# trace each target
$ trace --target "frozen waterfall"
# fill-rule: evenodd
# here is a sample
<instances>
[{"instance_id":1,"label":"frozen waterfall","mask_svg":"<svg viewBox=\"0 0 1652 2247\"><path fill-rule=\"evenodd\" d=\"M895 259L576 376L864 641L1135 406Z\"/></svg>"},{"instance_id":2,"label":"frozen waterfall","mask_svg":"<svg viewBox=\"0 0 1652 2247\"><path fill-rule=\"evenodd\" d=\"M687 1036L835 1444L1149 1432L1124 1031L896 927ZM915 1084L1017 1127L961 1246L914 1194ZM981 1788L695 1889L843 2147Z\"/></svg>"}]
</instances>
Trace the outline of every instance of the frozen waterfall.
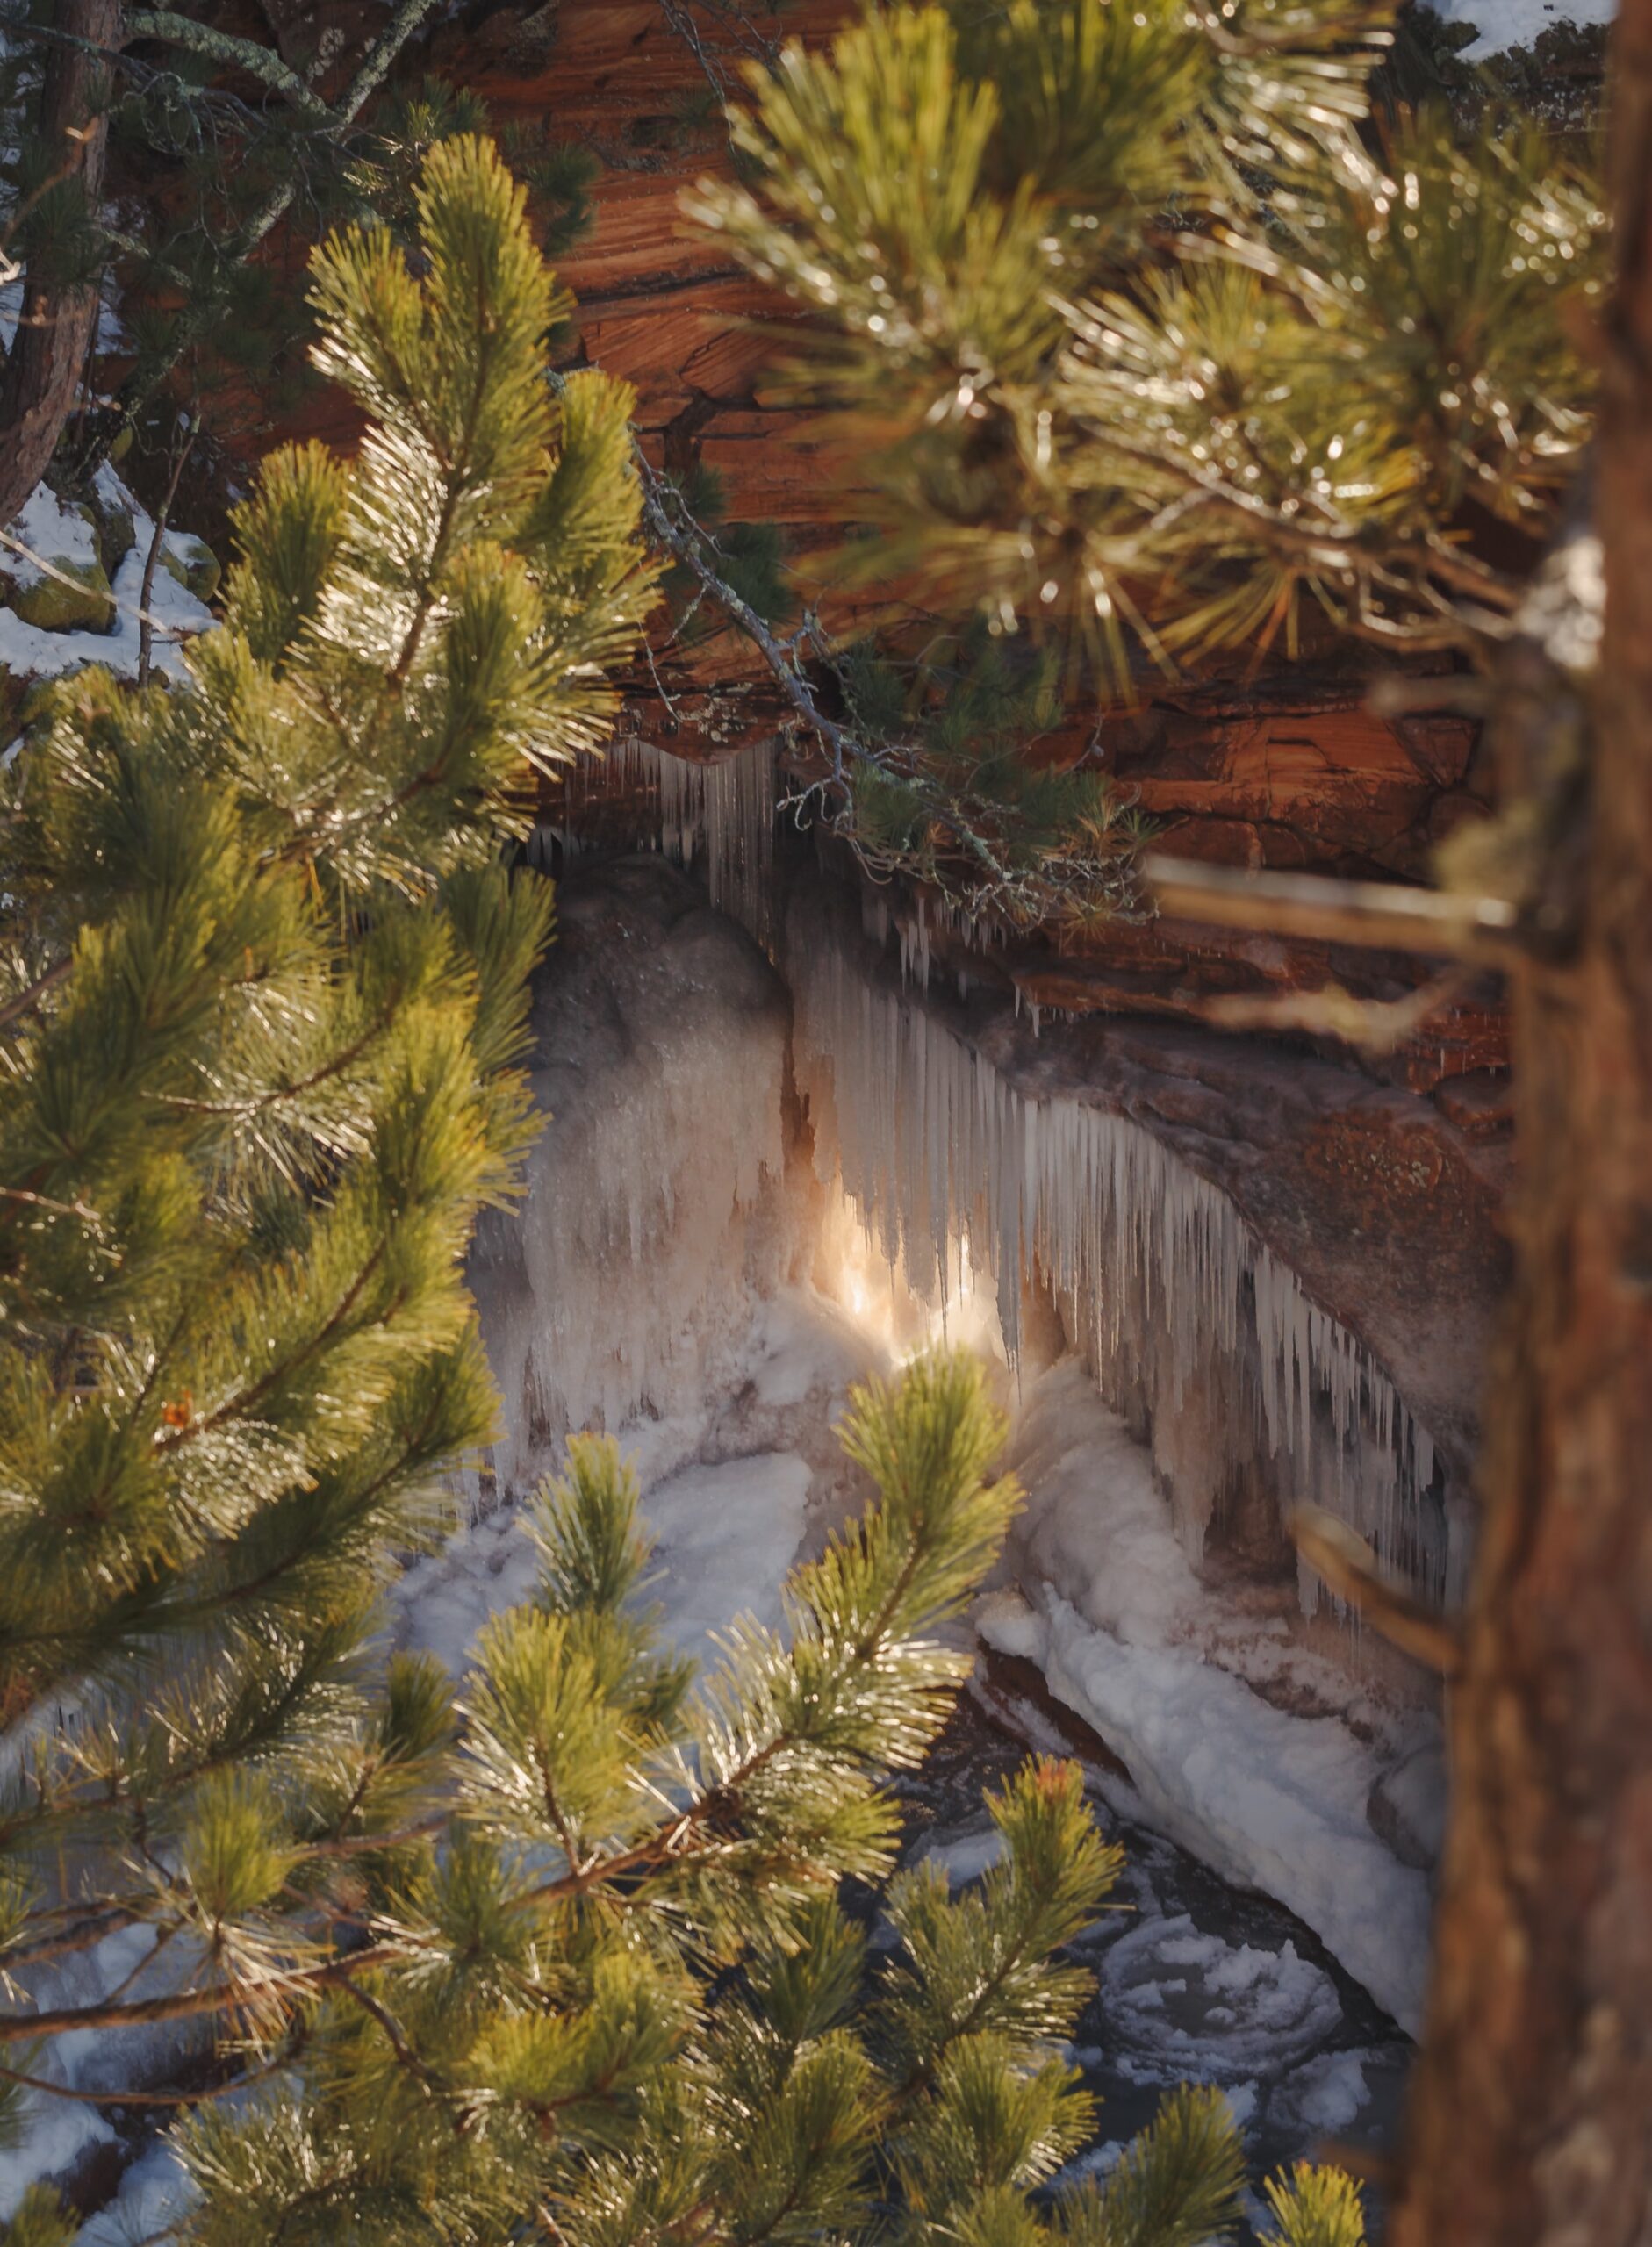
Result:
<instances>
[{"instance_id":1,"label":"frozen waterfall","mask_svg":"<svg viewBox=\"0 0 1652 2247\"><path fill-rule=\"evenodd\" d=\"M1294 1274L1255 1237L1231 1200L1135 1122L1074 1097L1026 1100L912 987L892 987L811 926L781 953L794 1001L794 1063L815 1131L815 1165L823 1181L839 1178L885 1259L923 1298L945 1302L969 1265L994 1285L1007 1352L1018 1356L1024 1291L1036 1281L1053 1289L1069 1339L1085 1353L1104 1397L1150 1440L1186 1547L1196 1560L1213 1515L1240 1475L1260 1474L1282 1510L1308 1500L1338 1512L1406 1576L1440 1595L1451 1574L1446 1516L1433 1497L1434 1448L1360 1341L1307 1296ZM1304 1570L1304 1603L1312 1608L1316 1583Z\"/></svg>"}]
</instances>

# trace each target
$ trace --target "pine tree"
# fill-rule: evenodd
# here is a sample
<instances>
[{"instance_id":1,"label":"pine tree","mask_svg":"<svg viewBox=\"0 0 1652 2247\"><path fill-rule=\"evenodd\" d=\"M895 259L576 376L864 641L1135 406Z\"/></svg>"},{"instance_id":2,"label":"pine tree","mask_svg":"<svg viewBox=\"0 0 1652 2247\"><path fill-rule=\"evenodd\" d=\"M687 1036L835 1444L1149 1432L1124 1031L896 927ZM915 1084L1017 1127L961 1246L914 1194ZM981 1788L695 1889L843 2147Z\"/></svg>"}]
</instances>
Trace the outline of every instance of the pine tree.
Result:
<instances>
[{"instance_id":1,"label":"pine tree","mask_svg":"<svg viewBox=\"0 0 1652 2247\"><path fill-rule=\"evenodd\" d=\"M1591 432L1593 370L1581 336L1605 282L1602 192L1579 157L1490 93L1470 114L1370 107L1391 12L1380 0L1239 0L1221 9L1085 0L954 3L870 13L821 55L790 46L733 121L744 179L700 186L692 208L755 273L783 287L810 315L786 330L794 384L839 416L879 537L847 548L844 561L954 621L978 614L1008 647L1052 650L1068 707L1093 713L1234 650L1260 657L1350 637L1380 649L1458 650L1478 661L1506 635ZM969 898L994 888L935 811L958 796L918 733L908 731L906 774L931 826L936 874ZM891 759L866 757L847 784L880 821ZM1028 901L1058 917L1067 886Z\"/></svg>"},{"instance_id":2,"label":"pine tree","mask_svg":"<svg viewBox=\"0 0 1652 2247\"><path fill-rule=\"evenodd\" d=\"M175 1993L4 2025L7 2035L217 2014L241 2097L194 2106L174 2132L198 2198L168 2235L195 2247L398 2247L409 2237L467 2243L912 2242L982 2247L1205 2247L1239 2221L1243 2151L1220 2093L1175 2091L1105 2183L1034 2198L1090 2134L1094 2106L1062 2055L1092 1981L1058 1956L1107 1900L1122 1860L1095 1827L1076 1766L1031 1761L988 1803L1002 1853L977 1891L955 1897L935 1865L889 1877L901 1823L883 1777L919 1762L970 1660L936 1636L992 1564L1019 1492L986 1472L1005 1432L970 1360L930 1359L853 1398L844 1441L878 1489L876 1505L789 1580L784 1632L736 1623L708 1676L663 1648L638 1595L648 1576L635 1482L612 1439L577 1439L532 1517L542 1569L533 1598L485 1626L457 1703L429 1658L398 1658L348 1722L187 1777L142 1849L152 1877L99 1921L144 1925L173 1944ZM1278 2247L1363 2247L1359 2196L1339 2172L1304 2170L1269 2186ZM881 1970L841 1892L847 1879L878 1887L895 1945ZM11 2232L11 2247L45 2247L57 2216L43 2190Z\"/></svg>"},{"instance_id":3,"label":"pine tree","mask_svg":"<svg viewBox=\"0 0 1652 2247\"><path fill-rule=\"evenodd\" d=\"M460 136L432 151L418 186L418 275L384 228L335 238L315 262L320 363L364 409L368 434L350 468L312 446L275 456L242 513L221 628L196 643L182 688L126 693L94 672L52 690L10 775L0 881L11 904L0 1003L0 1683L14 1755L0 1809L0 2120L15 2131L54 2084L57 2040L96 2034L148 2077L97 2096L168 2101L147 2035L180 2038L192 2085L173 2136L198 2195L171 2236L205 2247L790 2241L1195 2247L1238 2221L1242 2161L1231 2115L1214 2093L1176 2093L1103 2188L1039 2197L1091 2129L1091 2106L1062 2053L1089 1985L1061 1956L1117 1877L1073 1768L1033 1762L992 1804L1004 1851L978 1892L954 1899L935 1869L891 1877L901 1820L885 1779L922 1759L966 1664L943 1634L996 1557L1017 1492L989 1471L1004 1432L967 1361L929 1360L857 1399L845 1439L878 1503L789 1583L784 1631L739 1624L707 1677L664 1648L647 1610L636 1487L611 1443L578 1439L533 1518L542 1566L534 1597L485 1627L457 1697L431 1659L383 1655L381 1598L398 1561L443 1528L441 1472L489 1433L494 1401L460 1266L476 1211L511 1193L529 1124L520 1077L527 973L549 934L546 887L499 860L525 817L524 766L593 743L612 704L601 667L628 646L654 593L639 548L626 391L593 373L548 383L542 342L561 306L507 174L486 145ZM1289 2247L1361 2247L1358 2196L1310 2172L1276 2185L1277 2236ZM9 2247L58 2247L73 2221L42 2187L8 2227ZM845 1892L876 1890L897 1943L880 1966ZM112 1938L126 1971L112 1986L57 1978Z\"/></svg>"}]
</instances>

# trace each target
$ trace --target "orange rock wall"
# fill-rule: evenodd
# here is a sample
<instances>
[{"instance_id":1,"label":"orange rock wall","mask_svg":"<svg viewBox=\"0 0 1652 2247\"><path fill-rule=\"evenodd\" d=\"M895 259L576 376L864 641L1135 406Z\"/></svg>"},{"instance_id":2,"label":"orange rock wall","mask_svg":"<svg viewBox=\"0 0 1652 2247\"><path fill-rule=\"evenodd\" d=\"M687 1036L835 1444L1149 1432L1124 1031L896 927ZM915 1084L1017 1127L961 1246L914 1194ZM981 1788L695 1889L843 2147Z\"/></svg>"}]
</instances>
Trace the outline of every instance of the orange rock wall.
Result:
<instances>
[{"instance_id":1,"label":"orange rock wall","mask_svg":"<svg viewBox=\"0 0 1652 2247\"><path fill-rule=\"evenodd\" d=\"M655 460L679 475L699 462L723 477L729 516L786 525L794 566L814 599L821 589L815 561L854 510L851 479L799 413L779 401L768 380L786 309L731 264L715 239L694 233L679 207L686 184L731 168L702 64L657 0L514 0L449 21L431 41L432 66L485 95L497 125L542 125L588 147L600 162L595 232L564 262L564 276L580 301L574 357L604 366L636 386L639 425ZM1341 670L1158 697L1135 714L1103 718L1099 738L1106 762L1175 853L1242 865L1418 878L1435 842L1482 808L1472 726L1455 717L1386 719L1366 709L1360 664ZM1057 951L1038 943L1014 948L1002 962L1031 1003L1081 1012L1192 1015L1211 994L1297 988L1333 977L1372 995L1393 995L1430 972L1425 965L1160 924L1103 930ZM750 648L724 632L636 676L628 727L686 755L715 756L774 727L783 712ZM1499 994L1491 985L1436 1020L1384 1070L1422 1089L1457 1077L1481 1084L1478 1113L1499 1125L1496 1080L1507 1063ZM736 87L744 51L741 18L703 7L692 18L712 75ZM754 15L760 34L824 38L849 11L837 0L796 0L781 18ZM1090 738L1094 714L1083 714L1065 753Z\"/></svg>"}]
</instances>

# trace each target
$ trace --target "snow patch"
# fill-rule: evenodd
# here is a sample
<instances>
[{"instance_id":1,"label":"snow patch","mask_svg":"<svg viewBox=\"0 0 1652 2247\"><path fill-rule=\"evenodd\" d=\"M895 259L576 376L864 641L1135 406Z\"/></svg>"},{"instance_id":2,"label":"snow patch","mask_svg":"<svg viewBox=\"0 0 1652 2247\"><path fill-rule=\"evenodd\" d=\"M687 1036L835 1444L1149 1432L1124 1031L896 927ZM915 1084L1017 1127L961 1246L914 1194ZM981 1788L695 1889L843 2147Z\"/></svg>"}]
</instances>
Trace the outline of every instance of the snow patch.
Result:
<instances>
[{"instance_id":1,"label":"snow patch","mask_svg":"<svg viewBox=\"0 0 1652 2247\"><path fill-rule=\"evenodd\" d=\"M1542 31L1569 19L1580 26L1612 21L1617 11L1611 0L1433 0L1440 14L1448 20L1470 22L1477 25L1481 36L1463 52L1477 61L1516 45L1530 45Z\"/></svg>"},{"instance_id":2,"label":"snow patch","mask_svg":"<svg viewBox=\"0 0 1652 2247\"><path fill-rule=\"evenodd\" d=\"M142 581L155 523L106 463L96 477L100 499L131 511L136 540L112 575L111 588L117 605L110 631L52 631L26 623L9 607L0 604L0 666L21 678L57 678L91 665L103 665L121 679L136 680L140 661ZM214 626L214 614L163 567L156 566L147 607L158 628L152 635L152 669L156 676L178 680L187 676L183 657L186 640ZM11 529L26 546L51 559L89 563L97 558L92 527L76 510L63 508L45 484L38 485ZM9 549L0 550L0 569L23 581L40 573ZM192 541L168 531L162 546L183 562Z\"/></svg>"},{"instance_id":3,"label":"snow patch","mask_svg":"<svg viewBox=\"0 0 1652 2247\"><path fill-rule=\"evenodd\" d=\"M811 1469L797 1454L771 1454L686 1468L654 1486L643 1503L643 1519L656 1540L649 1594L660 1604L663 1635L676 1649L701 1658L715 1657L714 1635L741 1616L775 1628L782 1623L781 1588L803 1541Z\"/></svg>"},{"instance_id":4,"label":"snow patch","mask_svg":"<svg viewBox=\"0 0 1652 2247\"><path fill-rule=\"evenodd\" d=\"M1394 1769L1426 1768L1437 1735L1433 1719L1413 1712L1402 1718L1361 1693L1356 1679L1200 1583L1180 1545L1147 1454L1100 1401L1081 1368L1070 1360L1053 1368L1027 1391L1010 1457L1030 1495L1009 1559L1024 1590L1001 1588L978 1604L975 1626L988 1646L1038 1662L1053 1694L1095 1727L1126 1763L1145 1817L1230 1880L1267 1892L1298 1915L1389 2013L1415 2034L1427 1959L1431 1897L1426 1875L1384 1844L1368 1814L1374 1791Z\"/></svg>"},{"instance_id":5,"label":"snow patch","mask_svg":"<svg viewBox=\"0 0 1652 2247\"><path fill-rule=\"evenodd\" d=\"M1285 2071L1340 2027L1342 2009L1329 1976L1299 1956L1289 1941L1276 1953L1246 1943L1235 1946L1197 1928L1189 1916L1153 1919L1122 1937L1105 1953L1100 1971L1106 2031L1140 2080L1169 2084L1192 2080L1250 2085L1248 2107L1254 2102L1254 2078Z\"/></svg>"}]
</instances>

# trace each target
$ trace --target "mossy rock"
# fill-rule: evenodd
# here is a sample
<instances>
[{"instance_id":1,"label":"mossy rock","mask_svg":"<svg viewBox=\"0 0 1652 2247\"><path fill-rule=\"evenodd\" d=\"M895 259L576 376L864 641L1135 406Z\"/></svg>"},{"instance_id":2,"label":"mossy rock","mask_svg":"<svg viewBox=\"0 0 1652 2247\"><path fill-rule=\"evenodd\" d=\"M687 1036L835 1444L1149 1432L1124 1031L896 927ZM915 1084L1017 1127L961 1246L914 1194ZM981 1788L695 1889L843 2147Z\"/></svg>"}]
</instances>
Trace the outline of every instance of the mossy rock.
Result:
<instances>
[{"instance_id":1,"label":"mossy rock","mask_svg":"<svg viewBox=\"0 0 1652 2247\"><path fill-rule=\"evenodd\" d=\"M217 591L222 571L217 557L205 542L190 534L169 534L162 547L162 560L173 578L204 604L208 603Z\"/></svg>"},{"instance_id":2,"label":"mossy rock","mask_svg":"<svg viewBox=\"0 0 1652 2247\"><path fill-rule=\"evenodd\" d=\"M108 632L114 620L110 578L100 560L85 563L48 555L42 556L72 583L42 574L27 582L12 579L9 597L10 606L24 622L51 632Z\"/></svg>"},{"instance_id":3,"label":"mossy rock","mask_svg":"<svg viewBox=\"0 0 1652 2247\"><path fill-rule=\"evenodd\" d=\"M123 499L95 491L87 508L96 529L99 556L106 573L112 581L122 562L136 545L135 515L133 506Z\"/></svg>"}]
</instances>

